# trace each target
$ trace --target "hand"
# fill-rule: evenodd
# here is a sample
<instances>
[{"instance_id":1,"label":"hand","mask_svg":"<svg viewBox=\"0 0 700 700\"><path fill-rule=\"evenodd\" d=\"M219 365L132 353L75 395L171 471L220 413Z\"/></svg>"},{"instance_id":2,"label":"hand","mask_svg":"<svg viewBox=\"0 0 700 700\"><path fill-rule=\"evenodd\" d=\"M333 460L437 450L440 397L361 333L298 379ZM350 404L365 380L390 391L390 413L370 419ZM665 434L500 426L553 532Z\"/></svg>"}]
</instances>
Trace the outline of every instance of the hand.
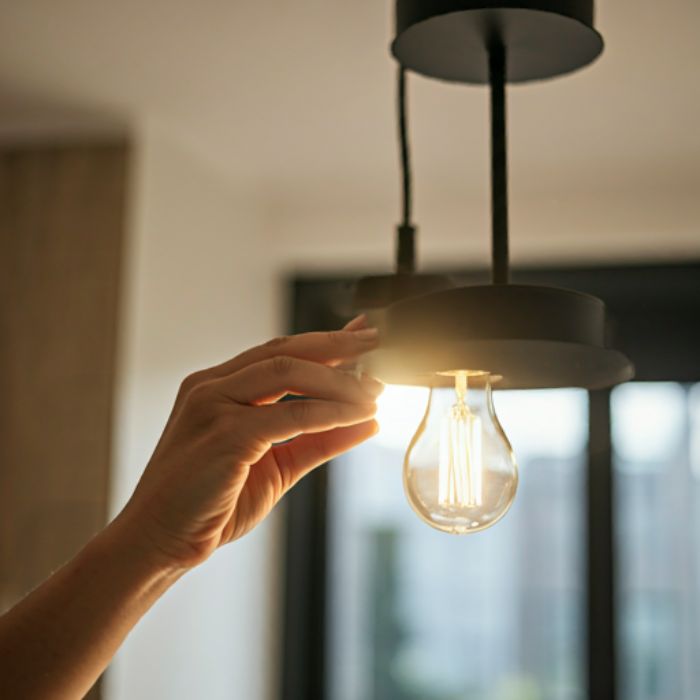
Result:
<instances>
[{"instance_id":1,"label":"hand","mask_svg":"<svg viewBox=\"0 0 700 700\"><path fill-rule=\"evenodd\" d=\"M184 570L205 561L216 548L247 533L270 512L282 495L310 470L371 437L377 430L375 401L384 385L366 375L360 378L338 369L339 364L354 360L377 345L377 330L365 328L363 317L358 317L341 331L313 333L275 339L215 367L194 373L184 380L159 443L133 495L114 525L124 527L167 567ZM308 399L279 402L287 394L304 395Z\"/></svg>"}]
</instances>

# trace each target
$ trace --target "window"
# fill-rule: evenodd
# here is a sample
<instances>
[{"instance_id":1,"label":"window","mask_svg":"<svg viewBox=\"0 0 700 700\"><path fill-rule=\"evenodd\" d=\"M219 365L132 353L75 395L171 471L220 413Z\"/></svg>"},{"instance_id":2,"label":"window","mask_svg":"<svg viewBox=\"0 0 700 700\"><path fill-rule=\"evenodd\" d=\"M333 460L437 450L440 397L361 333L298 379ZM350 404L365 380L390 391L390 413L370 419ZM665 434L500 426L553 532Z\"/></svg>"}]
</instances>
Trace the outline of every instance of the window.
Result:
<instances>
[{"instance_id":1,"label":"window","mask_svg":"<svg viewBox=\"0 0 700 700\"><path fill-rule=\"evenodd\" d=\"M689 387L674 382L622 385L612 392L612 426L616 503L616 535L618 572L618 602L621 696L626 700L693 700L700 697L700 499L700 383Z\"/></svg>"},{"instance_id":2,"label":"window","mask_svg":"<svg viewBox=\"0 0 700 700\"><path fill-rule=\"evenodd\" d=\"M637 381L606 392L561 390L495 393L496 409L519 459L521 482L512 510L495 528L472 535L456 538L430 529L414 515L404 498L401 474L403 453L424 408L426 390L390 387L382 398L381 433L370 442L302 481L286 498L288 524L282 698L288 700L696 700L700 693L700 426L700 264L674 266L520 271L513 276L517 283L549 284L587 291L606 300L616 320L619 343L637 365ZM293 290L295 332L339 326L338 309L349 309L350 279L296 279ZM479 274L461 275L465 283L479 282Z\"/></svg>"},{"instance_id":3,"label":"window","mask_svg":"<svg viewBox=\"0 0 700 700\"><path fill-rule=\"evenodd\" d=\"M402 490L402 456L426 406L427 390L389 386L380 401L380 435L336 462L329 475L330 500L328 697L334 700L484 700L492 698L560 700L583 698L585 681L581 650L585 599L584 583L582 493L587 441L587 395L584 391L495 392L496 410L519 458L520 482L518 498L500 525L470 537L450 537L426 527L411 511Z\"/></svg>"}]
</instances>

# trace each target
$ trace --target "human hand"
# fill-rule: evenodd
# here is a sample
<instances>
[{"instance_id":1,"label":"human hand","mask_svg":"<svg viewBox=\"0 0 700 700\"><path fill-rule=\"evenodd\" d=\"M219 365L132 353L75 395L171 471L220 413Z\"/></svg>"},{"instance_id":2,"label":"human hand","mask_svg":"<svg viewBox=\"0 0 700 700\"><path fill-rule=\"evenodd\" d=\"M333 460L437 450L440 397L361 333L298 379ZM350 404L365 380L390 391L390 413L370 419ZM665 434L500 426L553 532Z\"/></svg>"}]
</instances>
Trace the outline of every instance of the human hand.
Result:
<instances>
[{"instance_id":1,"label":"human hand","mask_svg":"<svg viewBox=\"0 0 700 700\"><path fill-rule=\"evenodd\" d=\"M166 567L185 570L206 560L216 548L247 533L267 515L284 493L309 471L376 434L376 399L384 387L379 381L365 376L358 378L337 368L376 347L378 340L376 329L364 328L364 317L358 317L341 331L315 333L279 338L247 351L225 363L190 375L184 380L159 443L133 495L115 523L135 537ZM287 394L303 395L309 399L279 402Z\"/></svg>"}]
</instances>

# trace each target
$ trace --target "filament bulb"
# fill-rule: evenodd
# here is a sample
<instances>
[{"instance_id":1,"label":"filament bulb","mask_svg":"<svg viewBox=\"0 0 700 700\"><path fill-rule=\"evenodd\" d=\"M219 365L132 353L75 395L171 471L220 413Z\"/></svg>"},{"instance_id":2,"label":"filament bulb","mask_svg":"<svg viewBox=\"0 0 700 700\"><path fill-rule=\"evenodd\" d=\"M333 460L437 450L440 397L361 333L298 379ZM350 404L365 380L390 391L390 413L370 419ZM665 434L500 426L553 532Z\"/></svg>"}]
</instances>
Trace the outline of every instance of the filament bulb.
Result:
<instances>
[{"instance_id":1,"label":"filament bulb","mask_svg":"<svg viewBox=\"0 0 700 700\"><path fill-rule=\"evenodd\" d=\"M461 534L482 530L492 525L505 515L515 496L518 480L517 465L509 442L496 416L493 404L490 376L487 372L461 370L449 373L455 380L455 389L431 389L425 414L409 446L404 461L404 485L409 502L418 515L431 526L446 532Z\"/></svg>"}]
</instances>

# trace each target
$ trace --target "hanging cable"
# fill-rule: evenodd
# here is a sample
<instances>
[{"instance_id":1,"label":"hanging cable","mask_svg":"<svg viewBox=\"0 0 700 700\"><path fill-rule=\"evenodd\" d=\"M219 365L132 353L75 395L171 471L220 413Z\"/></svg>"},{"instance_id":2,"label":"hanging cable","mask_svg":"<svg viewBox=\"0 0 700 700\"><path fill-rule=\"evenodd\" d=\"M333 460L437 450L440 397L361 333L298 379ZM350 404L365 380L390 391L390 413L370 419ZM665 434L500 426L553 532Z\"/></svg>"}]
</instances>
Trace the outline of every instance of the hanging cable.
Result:
<instances>
[{"instance_id":1,"label":"hanging cable","mask_svg":"<svg viewBox=\"0 0 700 700\"><path fill-rule=\"evenodd\" d=\"M412 202L412 177L410 155L408 139L407 112L406 102L407 98L405 69L399 65L398 72L398 79L397 100L400 156L401 162L402 186L402 226L411 226Z\"/></svg>"},{"instance_id":2,"label":"hanging cable","mask_svg":"<svg viewBox=\"0 0 700 700\"><path fill-rule=\"evenodd\" d=\"M397 72L397 104L398 132L402 186L402 219L398 229L397 254L397 272L409 274L413 273L415 269L415 227L411 224L412 214L412 176L407 118L407 97L406 72L404 67L399 65Z\"/></svg>"}]
</instances>

